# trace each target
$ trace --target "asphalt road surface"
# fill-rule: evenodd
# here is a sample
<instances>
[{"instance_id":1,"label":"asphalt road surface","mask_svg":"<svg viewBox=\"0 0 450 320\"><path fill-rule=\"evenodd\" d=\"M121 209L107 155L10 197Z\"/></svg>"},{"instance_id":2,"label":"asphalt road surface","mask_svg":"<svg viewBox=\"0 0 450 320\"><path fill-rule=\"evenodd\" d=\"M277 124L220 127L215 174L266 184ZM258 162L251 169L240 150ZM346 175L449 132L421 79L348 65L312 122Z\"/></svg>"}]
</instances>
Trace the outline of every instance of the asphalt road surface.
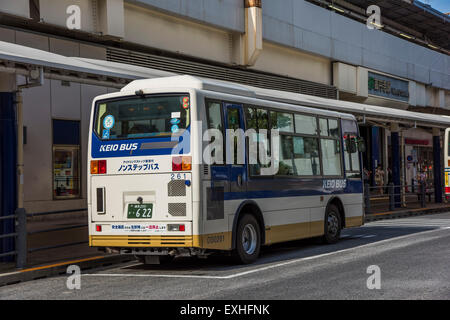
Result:
<instances>
[{"instance_id":1,"label":"asphalt road surface","mask_svg":"<svg viewBox=\"0 0 450 320\"><path fill-rule=\"evenodd\" d=\"M182 299L342 299L450 299L450 213L434 215L379 221L366 224L362 227L343 230L341 242L333 245L321 245L312 239L275 245L264 249L257 263L250 265L234 265L225 257L210 257L205 260L191 258L177 259L167 266L147 266L134 262L86 272L81 275L81 289L72 291L67 288L67 275L0 287L0 299L129 299L133 300Z\"/></svg>"}]
</instances>

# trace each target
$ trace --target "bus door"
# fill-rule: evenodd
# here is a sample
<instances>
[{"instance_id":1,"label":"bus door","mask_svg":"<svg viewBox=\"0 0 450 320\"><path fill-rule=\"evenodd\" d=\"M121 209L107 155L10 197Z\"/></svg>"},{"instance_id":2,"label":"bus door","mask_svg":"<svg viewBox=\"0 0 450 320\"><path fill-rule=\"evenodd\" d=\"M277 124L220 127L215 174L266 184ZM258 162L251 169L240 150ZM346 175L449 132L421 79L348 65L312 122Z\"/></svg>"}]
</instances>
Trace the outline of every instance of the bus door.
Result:
<instances>
[{"instance_id":1,"label":"bus door","mask_svg":"<svg viewBox=\"0 0 450 320\"><path fill-rule=\"evenodd\" d=\"M245 192L247 188L247 165L244 129L244 114L242 105L230 104L224 103L224 123L225 129L230 129L235 131L235 137L225 132L225 158L229 172L230 192Z\"/></svg>"}]
</instances>

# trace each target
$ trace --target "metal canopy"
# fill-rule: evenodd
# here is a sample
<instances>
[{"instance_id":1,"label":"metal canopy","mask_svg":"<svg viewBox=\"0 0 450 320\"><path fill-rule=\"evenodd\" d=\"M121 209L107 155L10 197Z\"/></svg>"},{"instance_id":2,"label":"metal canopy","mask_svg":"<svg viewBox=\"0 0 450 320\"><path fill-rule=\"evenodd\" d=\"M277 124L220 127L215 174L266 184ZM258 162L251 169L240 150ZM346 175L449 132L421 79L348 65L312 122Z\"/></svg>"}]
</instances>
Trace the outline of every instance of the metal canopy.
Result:
<instances>
[{"instance_id":1,"label":"metal canopy","mask_svg":"<svg viewBox=\"0 0 450 320\"><path fill-rule=\"evenodd\" d=\"M450 50L450 17L433 8L429 5L416 0L344 0L358 7L366 9L370 5L376 5L380 7L382 16L421 33L425 39L429 39L432 43L448 50Z\"/></svg>"},{"instance_id":2,"label":"metal canopy","mask_svg":"<svg viewBox=\"0 0 450 320\"><path fill-rule=\"evenodd\" d=\"M385 123L401 123L413 126L418 126L444 128L450 127L450 117L424 113L415 112L399 109L364 104L338 100L332 100L319 97L270 90L257 88L253 88L258 98L280 101L288 103L296 104L347 113L351 113L361 120L368 119L376 120Z\"/></svg>"},{"instance_id":3,"label":"metal canopy","mask_svg":"<svg viewBox=\"0 0 450 320\"><path fill-rule=\"evenodd\" d=\"M145 78L164 77L175 75L174 73L142 67L100 60L90 59L75 57L68 57L53 53L7 42L0 41L0 72L7 72L28 75L31 70L43 66L46 78L58 78L65 79L76 82L86 82L94 84L117 87L121 88L127 83L132 80Z\"/></svg>"}]
</instances>

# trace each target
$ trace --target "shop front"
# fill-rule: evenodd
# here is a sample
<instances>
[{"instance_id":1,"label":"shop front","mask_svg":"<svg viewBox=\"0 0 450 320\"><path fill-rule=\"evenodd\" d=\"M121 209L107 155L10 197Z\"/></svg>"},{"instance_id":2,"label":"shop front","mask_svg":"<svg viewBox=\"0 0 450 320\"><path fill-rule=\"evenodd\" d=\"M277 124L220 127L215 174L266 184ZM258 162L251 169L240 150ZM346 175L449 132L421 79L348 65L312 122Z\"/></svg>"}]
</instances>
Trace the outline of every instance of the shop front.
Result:
<instances>
[{"instance_id":1,"label":"shop front","mask_svg":"<svg viewBox=\"0 0 450 320\"><path fill-rule=\"evenodd\" d=\"M412 132L407 132L404 139L405 145L405 175L407 184L416 185L421 182L425 182L429 185L433 184L434 177L433 170L433 157L432 134L427 132L417 130ZM415 137L419 133L420 137Z\"/></svg>"}]
</instances>

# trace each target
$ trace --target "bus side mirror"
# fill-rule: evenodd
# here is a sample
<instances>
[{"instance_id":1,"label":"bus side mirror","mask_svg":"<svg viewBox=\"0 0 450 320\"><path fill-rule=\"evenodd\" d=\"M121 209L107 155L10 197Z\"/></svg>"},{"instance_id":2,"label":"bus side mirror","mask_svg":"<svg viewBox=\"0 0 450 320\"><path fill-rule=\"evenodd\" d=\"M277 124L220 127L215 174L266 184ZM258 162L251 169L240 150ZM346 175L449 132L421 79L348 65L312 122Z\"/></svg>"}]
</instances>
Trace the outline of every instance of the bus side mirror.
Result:
<instances>
[{"instance_id":1,"label":"bus side mirror","mask_svg":"<svg viewBox=\"0 0 450 320\"><path fill-rule=\"evenodd\" d=\"M359 140L357 141L358 147L358 151L363 153L366 152L366 145L364 139L361 137L356 138Z\"/></svg>"},{"instance_id":2,"label":"bus side mirror","mask_svg":"<svg viewBox=\"0 0 450 320\"><path fill-rule=\"evenodd\" d=\"M355 138L354 138L349 135L346 139L346 148L348 153L354 153L358 150L357 149Z\"/></svg>"}]
</instances>

